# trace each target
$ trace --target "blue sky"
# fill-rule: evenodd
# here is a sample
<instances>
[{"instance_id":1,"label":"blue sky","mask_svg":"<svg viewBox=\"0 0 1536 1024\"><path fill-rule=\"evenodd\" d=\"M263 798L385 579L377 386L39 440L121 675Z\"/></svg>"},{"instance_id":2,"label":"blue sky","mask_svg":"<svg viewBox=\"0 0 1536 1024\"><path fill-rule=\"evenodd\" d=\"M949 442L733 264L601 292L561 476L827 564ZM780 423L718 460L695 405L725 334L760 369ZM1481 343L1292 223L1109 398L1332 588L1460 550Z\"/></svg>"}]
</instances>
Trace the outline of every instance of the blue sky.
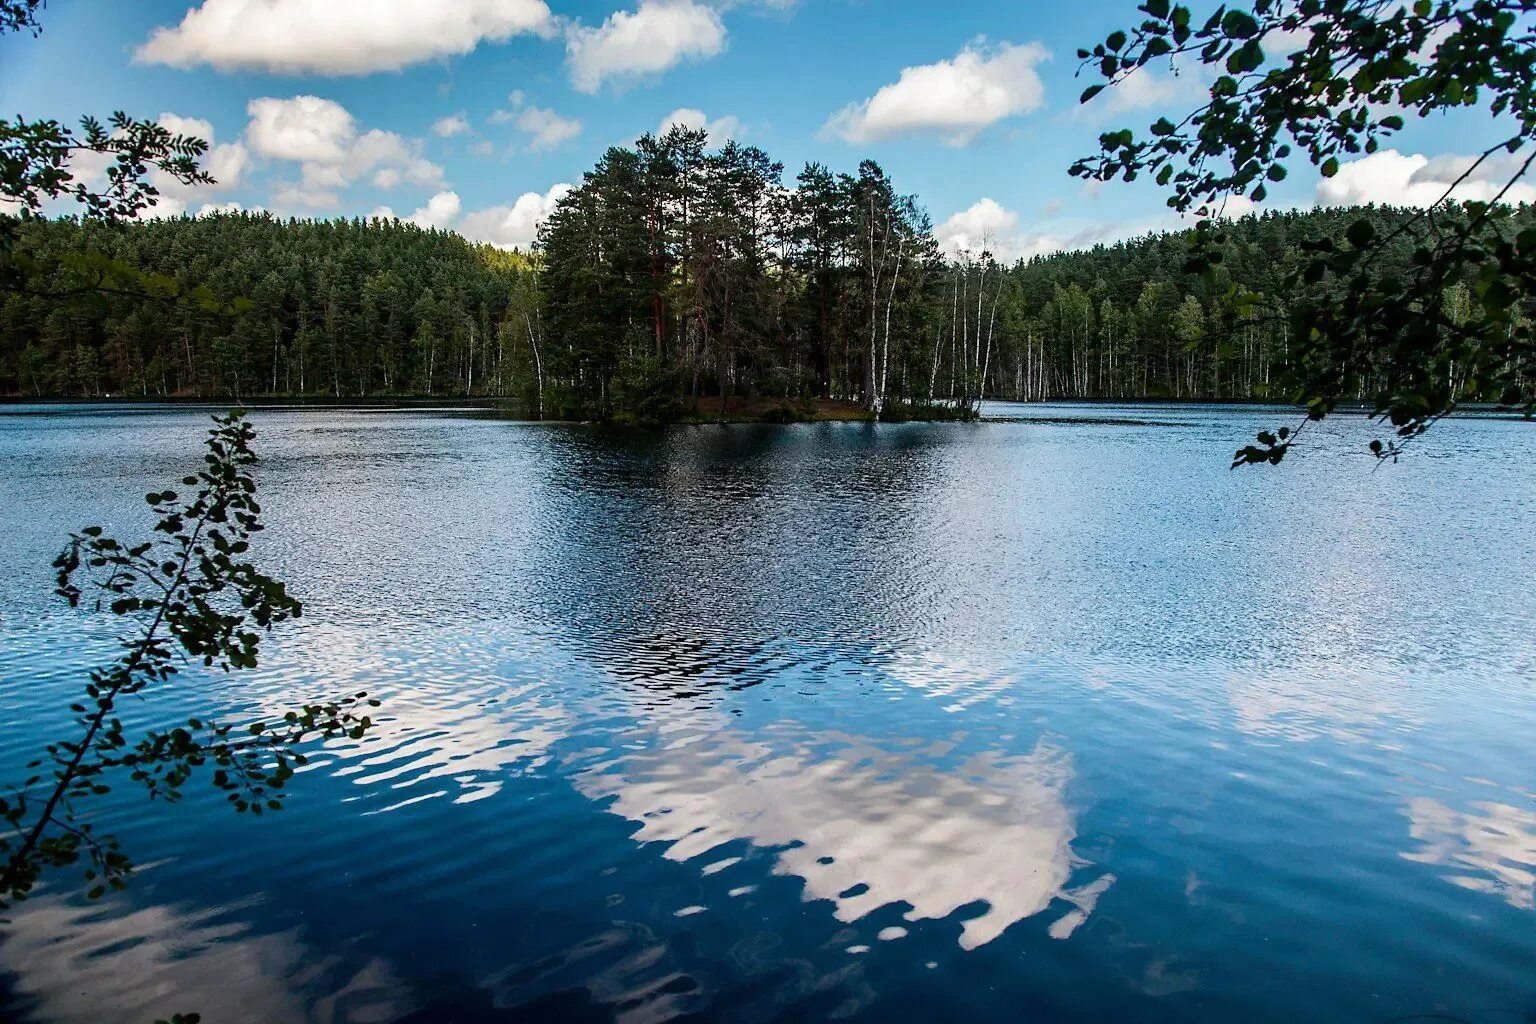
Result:
<instances>
[{"instance_id":1,"label":"blue sky","mask_svg":"<svg viewBox=\"0 0 1536 1024\"><path fill-rule=\"evenodd\" d=\"M363 215L386 211L505 245L527 244L543 210L610 145L624 144L675 116L764 148L793 173L809 159L851 171L864 156L881 161L903 191L919 194L947 243L958 248L981 240L1010 256L1079 245L1174 224L1155 188L1119 184L1090 189L1065 174L1073 158L1093 151L1098 132L1189 106L1199 80L1160 72L1121 96L1110 92L1081 109L1074 51L1135 20L1133 0L1080 0L1074 3L902 0L191 0L56 0L45 12L43 37L0 40L0 111L65 119L119 109L214 135L210 164L224 184L193 194L168 189L170 212L230 204L299 216ZM1270 206L1308 206L1317 202L1428 201L1461 154L1483 149L1488 121L1471 116L1411 124L1388 152L1349 167L1321 191L1316 176L1298 172L1271 195Z\"/></svg>"}]
</instances>

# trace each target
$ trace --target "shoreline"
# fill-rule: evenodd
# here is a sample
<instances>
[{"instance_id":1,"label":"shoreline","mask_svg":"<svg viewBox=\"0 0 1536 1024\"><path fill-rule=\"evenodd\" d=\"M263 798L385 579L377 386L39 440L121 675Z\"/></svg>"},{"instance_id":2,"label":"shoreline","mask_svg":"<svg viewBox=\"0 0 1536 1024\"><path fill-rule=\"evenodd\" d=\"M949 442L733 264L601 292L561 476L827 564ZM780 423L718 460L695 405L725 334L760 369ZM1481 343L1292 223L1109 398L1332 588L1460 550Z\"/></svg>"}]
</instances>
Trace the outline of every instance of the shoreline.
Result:
<instances>
[{"instance_id":1,"label":"shoreline","mask_svg":"<svg viewBox=\"0 0 1536 1024\"><path fill-rule=\"evenodd\" d=\"M119 396L42 398L0 395L0 416L40 409L189 409L226 410L234 406L256 410L330 410L384 413L401 412L468 414L528 424L586 424L619 427L694 426L747 424L784 425L799 423L876 423L871 413L857 402L842 400L733 399L722 406L718 398L701 399L693 409L661 422L622 416L607 420L531 416L515 401L490 397L441 398L424 396L363 397L277 396L252 398L175 396L162 398L132 398ZM1000 405L1012 410L1109 407L1157 409L1225 409L1301 413L1300 407L1284 402L1230 399L1110 398L1053 398L1029 401L990 397L982 400L976 412L967 416L945 399L933 406L905 407L895 403L887 407L896 413L877 422L892 424L914 422L1026 422L1049 419L1027 415L987 416L986 407ZM1519 410L1490 403L1466 403L1447 418L1494 416L1518 420L1531 419ZM1370 414L1369 405L1340 405L1330 416Z\"/></svg>"}]
</instances>

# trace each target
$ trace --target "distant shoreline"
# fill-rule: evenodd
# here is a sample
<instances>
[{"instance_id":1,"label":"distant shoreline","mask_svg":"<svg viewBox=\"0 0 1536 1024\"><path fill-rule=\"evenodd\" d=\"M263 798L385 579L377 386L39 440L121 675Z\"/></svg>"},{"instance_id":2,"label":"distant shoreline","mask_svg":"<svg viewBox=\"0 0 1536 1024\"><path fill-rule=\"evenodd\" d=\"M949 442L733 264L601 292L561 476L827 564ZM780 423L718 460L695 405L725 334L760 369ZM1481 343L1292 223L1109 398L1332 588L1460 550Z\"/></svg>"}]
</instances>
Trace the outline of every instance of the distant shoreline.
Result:
<instances>
[{"instance_id":1,"label":"distant shoreline","mask_svg":"<svg viewBox=\"0 0 1536 1024\"><path fill-rule=\"evenodd\" d=\"M604 421L531 416L516 401L491 397L454 397L403 396L385 397L266 396L254 398L178 396L148 399L116 396L43 398L0 395L0 415L10 410L107 407L153 409L223 410L235 406L253 409L471 413L513 422L560 424L593 423L614 426L654 426L659 424L625 418ZM1301 408L1287 403L1250 400L1186 398L1085 398L1067 397L1028 401L991 397L982 400L979 417L955 415L955 407L942 399L938 406L902 409L898 415L880 422L1027 422L1038 418L1027 415L988 416L986 407L1000 405L1020 410L1071 407L1083 408L1108 407L1160 409L1185 408L1223 408L1300 413ZM840 400L732 399L722 407L719 398L700 399L694 409L665 422L670 425L833 423L873 423L870 412L854 401ZM1467 403L1450 415L1527 419L1523 412L1487 403ZM1362 415L1370 412L1367 405L1340 405L1333 415Z\"/></svg>"}]
</instances>

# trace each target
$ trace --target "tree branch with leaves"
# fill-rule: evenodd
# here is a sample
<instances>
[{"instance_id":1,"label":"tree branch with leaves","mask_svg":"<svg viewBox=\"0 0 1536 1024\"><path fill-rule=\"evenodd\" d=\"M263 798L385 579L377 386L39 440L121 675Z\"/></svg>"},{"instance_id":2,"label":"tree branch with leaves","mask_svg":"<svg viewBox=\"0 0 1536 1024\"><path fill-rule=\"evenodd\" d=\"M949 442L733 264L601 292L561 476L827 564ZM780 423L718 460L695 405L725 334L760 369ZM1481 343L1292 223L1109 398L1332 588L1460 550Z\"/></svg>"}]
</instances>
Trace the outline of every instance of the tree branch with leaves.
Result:
<instances>
[{"instance_id":1,"label":"tree branch with leaves","mask_svg":"<svg viewBox=\"0 0 1536 1024\"><path fill-rule=\"evenodd\" d=\"M1382 235L1363 217L1338 238L1312 239L1302 266L1286 281L1295 348L1273 391L1304 406L1307 421L1323 419L1345 402L1363 398L1369 415L1392 426L1396 437L1370 445L1377 458L1396 458L1404 445L1465 402L1487 402L1536 413L1536 339L1532 325L1532 296L1536 294L1536 229L1516 230L1506 198L1536 160L1536 0L1258 0L1250 7L1222 5L1200 22L1186 5L1146 0L1141 23L1079 53L1083 69L1104 79L1083 92L1083 103L1164 61L1177 73L1193 62L1214 72L1207 101L1177 121L1160 117L1143 136L1128 128L1101 134L1099 152L1074 163L1071 174L1098 182L1151 176L1167 193L1170 208L1202 217L1187 269L1207 273L1221 264L1224 232L1215 218L1231 195L1260 201L1303 160L1328 179L1356 155L1375 153L1413 118L1463 109L1487 112L1492 138L1481 154L1468 160L1440 201ZM1280 462L1296 440L1295 429L1267 432L1236 454L1234 465ZM1486 201L1456 201L1459 189L1479 173L1498 172L1503 185ZM1478 316L1448 316L1440 296L1460 284L1475 298ZM1377 259L1393 245L1411 248L1405 273L1383 274ZM1230 309L1242 316L1261 303L1263 296L1234 291Z\"/></svg>"},{"instance_id":2,"label":"tree branch with leaves","mask_svg":"<svg viewBox=\"0 0 1536 1024\"><path fill-rule=\"evenodd\" d=\"M0 289L52 297L27 287L39 270L15 250L17 229L23 217L40 215L50 201L74 202L84 218L112 223L135 220L157 205L161 192L156 178L189 187L216 183L200 164L209 147L206 140L173 132L157 122L136 119L118 110L104 123L92 116L81 117L77 129L53 119L0 118ZM18 32L41 34L39 16L46 0L0 0L0 36ZM114 283L134 279L133 267L119 266L97 283L104 294L112 293ZM100 178L84 179L78 173L82 156L103 162Z\"/></svg>"},{"instance_id":3,"label":"tree branch with leaves","mask_svg":"<svg viewBox=\"0 0 1536 1024\"><path fill-rule=\"evenodd\" d=\"M151 539L129 546L93 526L74 533L55 562L58 594L72 607L110 614L129 626L119 641L120 654L110 665L91 671L82 700L71 705L80 735L48 746L44 757L28 766L35 773L0 802L0 816L11 829L0 840L0 909L26 897L46 870L84 861L89 898L120 887L133 866L114 838L98 833L81 810L91 798L106 795L120 777L144 787L151 799L177 800L195 772L202 768L236 811L258 815L281 808L296 767L306 764L305 749L336 736L360 739L373 724L367 710L379 704L365 693L299 706L272 722L261 721L242 726L203 717L129 741L118 713L123 700L169 686L186 660L227 672L256 668L262 636L303 611L282 583L246 561L252 538L263 529L253 475L252 427L240 411L214 419L203 469L183 481L197 493L185 501L172 491L151 492L145 499L157 518Z\"/></svg>"}]
</instances>

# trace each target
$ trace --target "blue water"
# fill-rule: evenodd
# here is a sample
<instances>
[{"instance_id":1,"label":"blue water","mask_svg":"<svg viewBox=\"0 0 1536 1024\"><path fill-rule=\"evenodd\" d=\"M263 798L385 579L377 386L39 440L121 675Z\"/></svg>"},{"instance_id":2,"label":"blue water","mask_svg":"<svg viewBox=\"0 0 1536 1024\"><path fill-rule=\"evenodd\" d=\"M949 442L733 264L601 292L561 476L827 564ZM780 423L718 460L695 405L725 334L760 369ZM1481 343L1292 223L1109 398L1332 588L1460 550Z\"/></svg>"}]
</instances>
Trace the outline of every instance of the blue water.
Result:
<instances>
[{"instance_id":1,"label":"blue water","mask_svg":"<svg viewBox=\"0 0 1536 1024\"><path fill-rule=\"evenodd\" d=\"M1492 418L1442 423L1401 464L1374 469L1357 422L1329 423L1280 469L1228 471L1230 452L1275 415L1210 407L992 407L1005 421L969 425L714 427L638 432L509 423L446 412L266 411L255 414L267 532L256 555L308 603L301 623L281 628L256 673L186 678L129 710L139 728L209 711L260 719L301 700L367 689L384 701L374 733L325 748L281 814L257 820L230 814L210 786L167 808L123 787L90 808L142 866L125 892L88 904L66 874L18 908L0 940L0 1016L17 1021L136 1022L187 1010L227 1022L776 1021L1530 1021L1536 1014L1536 607L1536 426ZM86 668L108 648L100 624L52 601L49 560L68 529L97 522L130 536L144 525L142 496L193 467L206 420L194 409L0 408L0 766L8 779L59 730Z\"/></svg>"}]
</instances>

